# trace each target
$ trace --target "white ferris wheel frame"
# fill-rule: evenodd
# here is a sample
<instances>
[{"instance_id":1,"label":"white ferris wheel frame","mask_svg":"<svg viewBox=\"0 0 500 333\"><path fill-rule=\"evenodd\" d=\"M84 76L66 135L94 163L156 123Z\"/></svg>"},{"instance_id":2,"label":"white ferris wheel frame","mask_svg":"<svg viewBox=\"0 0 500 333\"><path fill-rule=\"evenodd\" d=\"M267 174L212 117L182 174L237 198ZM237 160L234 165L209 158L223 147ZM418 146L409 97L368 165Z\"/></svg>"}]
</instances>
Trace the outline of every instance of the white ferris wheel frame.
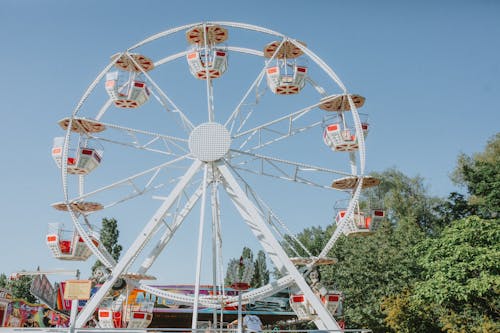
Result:
<instances>
[{"instance_id":1,"label":"white ferris wheel frame","mask_svg":"<svg viewBox=\"0 0 500 333\"><path fill-rule=\"evenodd\" d=\"M169 149L156 152L176 156L174 160L88 193L84 193L83 176L80 176L80 196L70 199L68 191L67 160L72 123L78 119L78 113L94 89L112 67L118 58L109 63L89 86L74 109L66 133L61 170L64 199L76 230L99 260L112 271L110 277L87 303L76 319L75 327L83 327L115 282L129 267L159 228L165 216L184 192L194 175L203 170L203 182L191 195L141 266L138 273L145 274L168 243L193 207L201 198L203 207L200 216L200 229L203 228L204 208L208 187L212 185L211 203L214 219L219 219L216 190L221 187L226 191L243 219L250 228L275 266L285 275L271 284L242 294L243 301L248 302L270 295L295 283L317 313L316 325L321 329L339 329L338 324L311 289L283 249L264 219L265 214L262 207L252 197L253 190L246 183L243 190L235 176L235 169L226 161L203 162L196 158L159 208L118 262L102 247L97 246L92 242L88 230L79 220L80 214L72 210L71 203L116 186L133 183L135 178L150 173L152 181L160 168L181 160L194 159L189 151L176 155ZM248 130L233 134L234 124L241 105L255 85L259 84L264 75L264 69L255 80L224 125L230 128L232 139L246 136L253 137L279 123L288 124L288 131L277 134L275 138L251 148L245 148L247 140L237 149L230 148L231 154L247 155L264 163L270 163L278 172L269 176L320 187L326 187L298 174L304 170L322 172L346 176L358 176L359 180L353 193L346 214L316 260L324 258L341 235L344 227L352 216L361 191L365 169L365 147L360 118L350 94L332 69L312 51L296 40L274 31L253 25L231 22L216 21L195 23L167 30L145 39L126 50L122 55L128 55L137 48L160 38L198 26L217 25L254 31L275 36L296 46L322 69L340 88L348 99L359 144L357 165L356 153L350 153L351 173L344 172L258 154L252 151L322 124L317 122L305 127L296 126L294 122L320 104L315 104ZM201 252L198 251L198 267L194 297L176 294L154 288L144 283L135 283L138 287L155 295L180 302L193 304L193 327L196 322L198 304L215 308L221 307L220 300L199 296ZM165 109L177 114L188 135L195 127L189 119L147 73L143 71L145 77L155 90L155 97ZM185 139L123 127L113 124L105 124L108 128L149 135L152 142L160 140L175 148L187 143ZM214 122L213 93L211 79L206 79L208 122ZM226 50L263 57L263 51L227 45ZM158 66L187 55L186 50L154 62ZM109 99L98 112L95 121L101 124L100 120L112 103ZM310 84L325 97L325 91L309 79ZM224 302L229 304L237 302L237 297L227 297ZM147 185L136 194L143 194L150 190ZM139 148L155 150L146 144ZM292 167L292 171L286 170L280 166Z\"/></svg>"}]
</instances>

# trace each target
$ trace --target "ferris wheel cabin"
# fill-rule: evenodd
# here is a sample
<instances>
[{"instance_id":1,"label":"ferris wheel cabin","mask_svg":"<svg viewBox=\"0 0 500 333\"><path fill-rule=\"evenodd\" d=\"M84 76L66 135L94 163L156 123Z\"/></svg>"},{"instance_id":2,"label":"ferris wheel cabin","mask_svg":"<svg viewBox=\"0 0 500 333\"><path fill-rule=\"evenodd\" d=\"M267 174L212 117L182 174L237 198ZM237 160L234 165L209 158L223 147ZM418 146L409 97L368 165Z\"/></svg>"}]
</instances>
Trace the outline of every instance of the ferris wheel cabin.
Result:
<instances>
[{"instance_id":1,"label":"ferris wheel cabin","mask_svg":"<svg viewBox=\"0 0 500 333\"><path fill-rule=\"evenodd\" d=\"M187 60L190 70L194 77L199 79L206 80L208 76L208 78L213 79L218 78L226 71L227 67L227 52L223 50L219 49L209 49L206 56L204 50L195 50L187 54Z\"/></svg>"},{"instance_id":2,"label":"ferris wheel cabin","mask_svg":"<svg viewBox=\"0 0 500 333\"><path fill-rule=\"evenodd\" d=\"M342 123L336 122L327 125L324 130L323 135L323 139L326 145L330 147L334 151L349 152L358 150L359 147L358 138L356 137L354 128L344 127ZM369 126L366 122L361 124L363 135L366 138L368 131Z\"/></svg>"},{"instance_id":3,"label":"ferris wheel cabin","mask_svg":"<svg viewBox=\"0 0 500 333\"><path fill-rule=\"evenodd\" d=\"M144 81L133 78L133 76L122 84L122 76L127 73L121 73L117 71L107 73L105 87L110 98L118 108L136 108L144 104L149 98L150 93L146 84Z\"/></svg>"},{"instance_id":4,"label":"ferris wheel cabin","mask_svg":"<svg viewBox=\"0 0 500 333\"><path fill-rule=\"evenodd\" d=\"M276 41L269 44L264 48L264 57L271 59L266 70L267 83L270 90L276 94L283 95L298 94L305 85L305 80L307 76L307 67L299 64L296 58L300 57L303 53L301 49L293 43L287 40L283 42Z\"/></svg>"},{"instance_id":5,"label":"ferris wheel cabin","mask_svg":"<svg viewBox=\"0 0 500 333\"><path fill-rule=\"evenodd\" d=\"M102 151L88 145L81 147L68 149L67 164L67 174L86 175L92 171L100 165L102 156ZM64 143L64 137L55 137L53 143L52 152L52 156L57 166L60 168L62 167L62 159Z\"/></svg>"},{"instance_id":6,"label":"ferris wheel cabin","mask_svg":"<svg viewBox=\"0 0 500 333\"><path fill-rule=\"evenodd\" d=\"M92 255L92 251L90 249L85 243L81 236L75 231L71 231L63 230L61 224L49 224L49 230L46 236L46 242L53 255L56 259L78 261L85 261ZM94 238L91 239L94 245L98 246L99 242Z\"/></svg>"},{"instance_id":7,"label":"ferris wheel cabin","mask_svg":"<svg viewBox=\"0 0 500 333\"><path fill-rule=\"evenodd\" d=\"M228 52L223 48L214 46L227 40L228 36L228 30L218 25L201 25L189 29L186 33L186 38L189 44L193 45L192 49L187 54L186 58L190 71L195 78L203 80L219 78L227 69Z\"/></svg>"},{"instance_id":8,"label":"ferris wheel cabin","mask_svg":"<svg viewBox=\"0 0 500 333\"><path fill-rule=\"evenodd\" d=\"M289 299L290 305L292 309L300 320L309 320L313 319L316 315L315 311L311 305L307 300L303 294L292 294ZM332 315L339 315L340 309L341 309L342 295L339 291L328 291L325 295L320 296L321 301Z\"/></svg>"},{"instance_id":9,"label":"ferris wheel cabin","mask_svg":"<svg viewBox=\"0 0 500 333\"><path fill-rule=\"evenodd\" d=\"M295 65L291 73L286 71L286 67L274 66L266 69L267 83L271 91L276 94L283 95L298 94L305 85L305 80L307 72L307 67L303 66L299 66Z\"/></svg>"},{"instance_id":10,"label":"ferris wheel cabin","mask_svg":"<svg viewBox=\"0 0 500 333\"><path fill-rule=\"evenodd\" d=\"M347 236L351 236L368 235L373 233L378 227L381 222L385 216L385 211L381 209L371 209L366 211L358 211L354 213L349 228L345 228L344 231ZM342 218L344 218L348 210L338 210L334 221L338 224Z\"/></svg>"},{"instance_id":11,"label":"ferris wheel cabin","mask_svg":"<svg viewBox=\"0 0 500 333\"><path fill-rule=\"evenodd\" d=\"M155 67L153 61L147 57L139 54L134 54L124 53L122 54L115 54L110 58L115 62L114 66L119 70L107 73L105 85L106 91L111 99L117 107L124 108L136 108L142 105L149 99L150 93L144 80L139 79L141 74L151 70Z\"/></svg>"},{"instance_id":12,"label":"ferris wheel cabin","mask_svg":"<svg viewBox=\"0 0 500 333\"><path fill-rule=\"evenodd\" d=\"M125 311L123 311L119 304L114 304L114 301L111 306L99 308L98 317L99 323L102 328L147 328L153 319L153 314L154 304L151 302L146 302L139 304L135 304L125 307Z\"/></svg>"}]
</instances>

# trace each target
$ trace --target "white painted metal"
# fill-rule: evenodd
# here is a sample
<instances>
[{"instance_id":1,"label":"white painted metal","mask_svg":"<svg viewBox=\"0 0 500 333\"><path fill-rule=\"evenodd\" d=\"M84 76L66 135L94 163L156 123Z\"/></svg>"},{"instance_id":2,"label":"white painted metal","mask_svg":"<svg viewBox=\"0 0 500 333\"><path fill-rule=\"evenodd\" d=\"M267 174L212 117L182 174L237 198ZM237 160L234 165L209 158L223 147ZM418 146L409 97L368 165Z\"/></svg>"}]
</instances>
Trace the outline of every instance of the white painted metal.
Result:
<instances>
[{"instance_id":1,"label":"white painted metal","mask_svg":"<svg viewBox=\"0 0 500 333\"><path fill-rule=\"evenodd\" d=\"M156 212L130 247L113 269L110 277L100 288L88 302L78 316L76 323L76 327L82 327L92 315L114 283L130 264L151 237L153 232L157 227L174 202L188 184L191 179L201 166L201 162L196 159L183 177L172 191L165 201Z\"/></svg>"},{"instance_id":2,"label":"white painted metal","mask_svg":"<svg viewBox=\"0 0 500 333\"><path fill-rule=\"evenodd\" d=\"M290 260L277 240L269 229L266 223L262 218L261 214L249 199L243 191L232 175L227 166L220 163L217 166L221 174L224 178L224 186L240 214L273 262L276 268L282 273L286 273L290 274L297 285L311 305L317 312L319 320L317 323L320 329L341 329L335 320L322 304L320 300L315 295L295 266Z\"/></svg>"},{"instance_id":3,"label":"white painted metal","mask_svg":"<svg viewBox=\"0 0 500 333\"><path fill-rule=\"evenodd\" d=\"M220 206L219 203L218 188L219 182L215 180L214 169L211 167L212 178L211 183L212 187L211 196L212 220L212 292L214 296L224 292L224 279L223 270L224 264L222 258L222 246ZM213 323L217 323L217 309L213 308ZM223 315L223 311L221 311L221 318ZM223 322L222 318L220 322Z\"/></svg>"},{"instance_id":4,"label":"white painted metal","mask_svg":"<svg viewBox=\"0 0 500 333\"><path fill-rule=\"evenodd\" d=\"M176 163L186 160L187 156L180 157L139 173L113 183L94 190L92 191L81 194L77 197L70 199L69 202L74 202L82 200L120 187L124 188L126 187L130 187L130 194L117 202L111 202L104 205L104 209L112 207L119 203L132 199L138 196L143 195L149 191L158 188L151 185L152 181L156 178L159 170L166 168L175 166ZM146 184L142 186L135 183L136 179L149 174L152 174ZM78 216L74 215L74 219L78 224ZM83 232L84 228L77 228L79 232ZM88 234L88 231L84 232Z\"/></svg>"},{"instance_id":5,"label":"white painted metal","mask_svg":"<svg viewBox=\"0 0 500 333\"><path fill-rule=\"evenodd\" d=\"M146 273L172 238L200 197L204 197L208 184L212 183L213 276L214 286L223 280L220 217L218 205L218 191L224 189L276 267L283 273L284 277L265 286L241 294L241 302L246 303L271 295L280 290L296 283L318 315L316 323L320 329L339 329L337 323L313 292L290 260L276 237L291 234L283 222L257 197L255 193L234 170L244 170L272 177L323 188L331 188L326 184L321 184L308 177L307 173L321 173L344 176L357 175L363 177L365 168L365 150L360 119L350 94L332 69L308 48L297 41L269 29L246 24L220 21L189 24L168 30L152 36L134 45L122 54L129 56L131 51L156 40L177 33L184 32L196 26L218 25L267 34L281 42L288 41L300 48L348 97L360 147L357 155L350 154L350 173L255 153L260 149L322 125L323 121L318 117L305 123L299 123L322 103L314 100L307 106L250 128L245 128L249 119L255 115L249 105L258 106L260 102L259 90L267 65L272 59L264 59L262 50L235 46L225 46L225 50L263 58L263 67L225 122L215 123L214 87L210 78L206 80L207 123L196 127L187 116L159 86L149 73L142 71L152 89L152 93L165 111L176 113L185 132L190 136L189 140L113 124L104 124L109 129L129 134L129 140L111 140L94 133L87 136L103 141L174 158L157 166L88 192L84 191L84 177L79 178L79 195L69 200L67 163L63 163L61 170L63 181L64 198L76 229L94 253L111 271L111 277L88 303L78 317L76 327L81 327L93 312L113 284L129 267L152 237L165 225L166 230L140 267L138 272ZM92 245L89 228L80 222L81 216L69 209L71 202L86 199L118 187L128 187L132 190L128 196L105 206L107 208L144 194L161 185L154 185L160 171L186 159L195 160L119 262L115 262L105 249ZM198 305L221 309L221 300L236 304L238 297L210 297L199 295L201 250L205 200L203 200L200 218L195 296L180 295L160 290L143 283L135 284L147 292L184 304L193 304L195 309L191 328L196 329L196 316ZM175 202L179 202L187 186L202 166L203 162L207 162L202 183L172 220L169 225L164 218ZM115 63L117 56L98 76L87 89L74 111L70 119L63 152L63 161L67 159L71 122L77 119L84 103L102 78ZM353 193L346 215L318 259L325 257L336 241L352 215L361 190L362 179ZM181 51L155 61L155 68L186 56L186 51ZM309 78L305 78L306 84L311 84L316 92L323 97L327 95L324 88ZM95 120L100 120L112 104L109 99L100 109ZM250 160L271 167L267 169L252 170ZM214 143L203 144L205 140L222 133L223 138ZM138 178L149 176L146 185L139 185ZM208 130L197 132L197 128L210 123ZM138 140L139 135L149 137L146 141ZM196 137L197 143L192 147L191 137ZM205 54L207 57L209 45L205 42ZM271 135L261 141L263 132ZM165 147L155 147L159 143L163 143ZM308 249L298 242L306 253ZM237 139L237 147L231 147ZM130 57L131 61L137 65L135 59ZM255 99L250 98L255 91ZM223 186L216 185L220 180Z\"/></svg>"},{"instance_id":6,"label":"white painted metal","mask_svg":"<svg viewBox=\"0 0 500 333\"><path fill-rule=\"evenodd\" d=\"M320 184L311 179L307 179L307 173L326 173L334 175L350 176L352 174L340 171L312 165L295 162L257 154L234 150L231 151L239 155L246 155L250 157L249 161L245 160L241 162L232 163L234 168L244 170L248 172L300 183L331 190L331 186L323 184ZM255 166L250 164L250 162L260 162L260 169L256 169ZM264 170L265 165L270 167ZM290 170L286 170L287 167L292 169Z\"/></svg>"},{"instance_id":7,"label":"white painted metal","mask_svg":"<svg viewBox=\"0 0 500 333\"><path fill-rule=\"evenodd\" d=\"M206 162L212 162L220 159L226 155L229 150L231 143L231 139L229 133L223 125L213 122L207 122L209 123L204 123L196 127L191 133L189 139L189 146L194 156L200 160Z\"/></svg>"},{"instance_id":8,"label":"white painted metal","mask_svg":"<svg viewBox=\"0 0 500 333\"><path fill-rule=\"evenodd\" d=\"M192 329L196 329L197 327L199 297L200 285L201 273L203 250L203 234L205 222L206 193L208 182L207 183L208 175L208 165L205 163L204 168L202 194L202 200L201 204L200 213L198 233L198 237L196 267L195 289L194 294L193 314L192 319Z\"/></svg>"},{"instance_id":9,"label":"white painted metal","mask_svg":"<svg viewBox=\"0 0 500 333\"><path fill-rule=\"evenodd\" d=\"M190 198L181 211L175 217L171 225L167 225L165 232L151 252L144 261L138 271L139 274L146 274L149 269L157 258L162 252L163 250L170 241L179 227L180 227L191 210L202 195L202 185L196 190Z\"/></svg>"}]
</instances>

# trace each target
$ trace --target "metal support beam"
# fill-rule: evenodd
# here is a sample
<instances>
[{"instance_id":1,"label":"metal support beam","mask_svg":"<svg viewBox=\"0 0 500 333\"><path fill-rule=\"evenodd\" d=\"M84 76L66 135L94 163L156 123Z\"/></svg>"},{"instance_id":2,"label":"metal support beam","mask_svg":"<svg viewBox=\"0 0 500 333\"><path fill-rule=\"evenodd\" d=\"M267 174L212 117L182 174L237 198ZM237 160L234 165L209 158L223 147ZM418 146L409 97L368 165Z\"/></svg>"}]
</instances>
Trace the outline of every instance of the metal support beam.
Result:
<instances>
[{"instance_id":1,"label":"metal support beam","mask_svg":"<svg viewBox=\"0 0 500 333\"><path fill-rule=\"evenodd\" d=\"M164 202L156 212L130 247L113 269L111 274L107 281L102 285L96 293L87 303L77 318L75 327L79 328L83 327L99 305L113 285L120 276L134 260L149 240L160 223L168 211L196 173L200 169L202 162L196 159L181 179Z\"/></svg>"},{"instance_id":2,"label":"metal support beam","mask_svg":"<svg viewBox=\"0 0 500 333\"><path fill-rule=\"evenodd\" d=\"M339 330L340 328L336 321L314 293L301 274L290 260L278 241L274 236L257 208L241 188L226 165L219 161L217 167L224 180L223 184L226 190L246 224L249 226L252 232L279 271L291 275L297 285L316 312L319 318L315 322L319 329L330 330Z\"/></svg>"},{"instance_id":3,"label":"metal support beam","mask_svg":"<svg viewBox=\"0 0 500 333\"><path fill-rule=\"evenodd\" d=\"M187 202L182 210L175 217L171 225L167 226L167 229L162 236L156 245L144 261L138 271L139 274L146 274L149 269L170 241L177 230L183 222L201 196L202 194L202 186L199 186L197 190L193 194Z\"/></svg>"}]
</instances>

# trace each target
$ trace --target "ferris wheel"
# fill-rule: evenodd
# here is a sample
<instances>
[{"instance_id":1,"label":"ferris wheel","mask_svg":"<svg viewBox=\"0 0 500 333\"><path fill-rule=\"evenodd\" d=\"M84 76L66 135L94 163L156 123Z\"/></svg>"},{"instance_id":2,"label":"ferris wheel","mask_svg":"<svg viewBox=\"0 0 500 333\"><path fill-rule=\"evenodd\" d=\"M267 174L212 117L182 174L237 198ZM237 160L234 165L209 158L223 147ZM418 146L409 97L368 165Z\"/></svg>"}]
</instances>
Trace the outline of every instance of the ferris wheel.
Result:
<instances>
[{"instance_id":1,"label":"ferris wheel","mask_svg":"<svg viewBox=\"0 0 500 333\"><path fill-rule=\"evenodd\" d=\"M78 315L75 327L82 327L104 300L117 281L123 280L152 294L184 304L193 304L193 317L199 305L216 309L238 302L236 297L217 293L209 296L199 294L204 229L211 229L213 285L224 288L223 237L230 237L224 230L222 195L234 204L234 209L283 277L270 284L243 292L241 299L247 303L272 295L285 288L295 285L300 294L294 301L294 309L301 317L310 317L320 329L339 329L338 324L332 315L334 299L328 304L314 293L304 277L314 266L332 261L326 256L340 236L372 231L371 226L360 219L358 200L362 189L377 184L378 180L365 175L365 141L369 128L367 118L356 110L365 103L364 97L350 93L330 67L301 41L262 27L234 22L201 22L173 28L151 36L119 53L112 55L111 60L88 87L71 115L58 122L65 134L54 139L52 155L62 174L63 201L53 204L54 208L68 213L73 224L65 237L61 225L51 225L46 241L53 255L63 260L85 260L93 254L110 272L106 280ZM284 181L312 187L327 195L344 192L345 202L336 217L337 228L322 252L315 257L296 237L251 183L256 180L268 184ZM196 287L194 295L179 295L147 285L147 273L186 221L194 214L198 222L198 240L191 245L196 251ZM117 262L99 241L98 231L94 226L104 214L128 210L135 220L137 212L147 212L148 217L134 222L139 228L136 238ZM312 150L319 145L331 154L328 164L317 165ZM303 158L296 150L300 145L307 153ZM295 254L287 254L283 248L284 242Z\"/></svg>"}]
</instances>

